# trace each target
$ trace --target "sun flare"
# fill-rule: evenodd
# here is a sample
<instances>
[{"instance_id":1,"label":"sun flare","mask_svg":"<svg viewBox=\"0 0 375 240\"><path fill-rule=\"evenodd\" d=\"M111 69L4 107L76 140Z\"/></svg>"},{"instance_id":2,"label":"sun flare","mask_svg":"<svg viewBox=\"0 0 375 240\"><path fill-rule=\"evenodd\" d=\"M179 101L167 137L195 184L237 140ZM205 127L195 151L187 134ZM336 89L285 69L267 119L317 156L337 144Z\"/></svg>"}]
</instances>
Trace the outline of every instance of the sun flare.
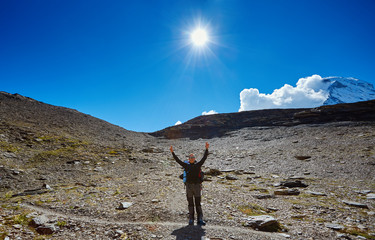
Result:
<instances>
[{"instance_id":1,"label":"sun flare","mask_svg":"<svg viewBox=\"0 0 375 240\"><path fill-rule=\"evenodd\" d=\"M195 30L191 33L191 39L192 43L196 46L203 46L207 43L208 39L208 35L207 32L203 29L199 28Z\"/></svg>"}]
</instances>

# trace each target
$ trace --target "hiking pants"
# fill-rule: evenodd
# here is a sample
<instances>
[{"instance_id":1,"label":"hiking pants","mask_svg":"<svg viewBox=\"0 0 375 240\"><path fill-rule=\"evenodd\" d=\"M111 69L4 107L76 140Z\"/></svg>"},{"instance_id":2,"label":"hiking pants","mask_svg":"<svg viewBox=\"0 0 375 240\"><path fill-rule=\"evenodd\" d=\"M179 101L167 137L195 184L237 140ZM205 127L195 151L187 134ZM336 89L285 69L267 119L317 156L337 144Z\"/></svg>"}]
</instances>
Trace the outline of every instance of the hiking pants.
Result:
<instances>
[{"instance_id":1,"label":"hiking pants","mask_svg":"<svg viewBox=\"0 0 375 240\"><path fill-rule=\"evenodd\" d=\"M189 212L189 219L194 219L194 204L196 209L198 220L202 220L203 216L201 205L201 184L199 183L186 183L186 191L188 204Z\"/></svg>"}]
</instances>

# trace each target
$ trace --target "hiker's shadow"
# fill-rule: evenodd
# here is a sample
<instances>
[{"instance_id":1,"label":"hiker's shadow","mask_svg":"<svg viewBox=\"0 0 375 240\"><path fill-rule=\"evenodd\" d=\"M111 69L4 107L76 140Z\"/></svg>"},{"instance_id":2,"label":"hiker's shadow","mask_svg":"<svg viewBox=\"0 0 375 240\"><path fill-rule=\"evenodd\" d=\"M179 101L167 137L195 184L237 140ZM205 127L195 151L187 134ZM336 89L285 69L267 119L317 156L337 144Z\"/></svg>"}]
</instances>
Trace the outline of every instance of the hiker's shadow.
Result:
<instances>
[{"instance_id":1,"label":"hiker's shadow","mask_svg":"<svg viewBox=\"0 0 375 240\"><path fill-rule=\"evenodd\" d=\"M189 225L175 230L170 234L176 236L176 240L201 240L204 235L205 237L205 229L204 229L200 226L191 226Z\"/></svg>"}]
</instances>

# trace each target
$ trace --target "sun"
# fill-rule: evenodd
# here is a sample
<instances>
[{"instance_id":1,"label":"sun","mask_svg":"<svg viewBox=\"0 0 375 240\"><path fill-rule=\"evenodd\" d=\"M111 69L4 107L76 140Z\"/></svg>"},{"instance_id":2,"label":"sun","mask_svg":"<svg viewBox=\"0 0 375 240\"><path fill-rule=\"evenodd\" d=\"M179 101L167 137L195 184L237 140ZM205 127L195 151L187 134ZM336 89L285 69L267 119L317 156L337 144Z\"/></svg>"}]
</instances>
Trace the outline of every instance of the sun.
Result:
<instances>
[{"instance_id":1,"label":"sun","mask_svg":"<svg viewBox=\"0 0 375 240\"><path fill-rule=\"evenodd\" d=\"M208 35L206 30L199 28L195 30L191 33L191 39L192 43L196 46L203 46L207 43L209 39L208 40Z\"/></svg>"}]
</instances>

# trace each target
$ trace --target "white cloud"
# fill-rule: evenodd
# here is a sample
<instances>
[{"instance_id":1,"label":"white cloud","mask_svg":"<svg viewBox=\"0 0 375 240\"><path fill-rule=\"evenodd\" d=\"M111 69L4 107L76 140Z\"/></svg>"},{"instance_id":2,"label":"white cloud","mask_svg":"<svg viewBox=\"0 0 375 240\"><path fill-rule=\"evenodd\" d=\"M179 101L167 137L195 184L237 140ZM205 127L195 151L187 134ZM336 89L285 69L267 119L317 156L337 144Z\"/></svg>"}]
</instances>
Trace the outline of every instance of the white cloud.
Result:
<instances>
[{"instance_id":1,"label":"white cloud","mask_svg":"<svg viewBox=\"0 0 375 240\"><path fill-rule=\"evenodd\" d=\"M207 112L206 111L202 112L202 115L209 115L218 114L215 110L211 110Z\"/></svg>"},{"instance_id":2,"label":"white cloud","mask_svg":"<svg viewBox=\"0 0 375 240\"><path fill-rule=\"evenodd\" d=\"M176 125L174 126L179 125L183 123L181 121L178 121L174 124Z\"/></svg>"},{"instance_id":3,"label":"white cloud","mask_svg":"<svg viewBox=\"0 0 375 240\"><path fill-rule=\"evenodd\" d=\"M240 97L241 105L239 111L278 108L307 108L320 106L328 98L328 94L327 90L330 85L330 82L325 82L321 76L317 75L315 75L308 77L299 79L296 85L296 87L286 84L282 87L273 91L273 93L269 94L260 93L258 89L253 88L241 90Z\"/></svg>"}]
</instances>

